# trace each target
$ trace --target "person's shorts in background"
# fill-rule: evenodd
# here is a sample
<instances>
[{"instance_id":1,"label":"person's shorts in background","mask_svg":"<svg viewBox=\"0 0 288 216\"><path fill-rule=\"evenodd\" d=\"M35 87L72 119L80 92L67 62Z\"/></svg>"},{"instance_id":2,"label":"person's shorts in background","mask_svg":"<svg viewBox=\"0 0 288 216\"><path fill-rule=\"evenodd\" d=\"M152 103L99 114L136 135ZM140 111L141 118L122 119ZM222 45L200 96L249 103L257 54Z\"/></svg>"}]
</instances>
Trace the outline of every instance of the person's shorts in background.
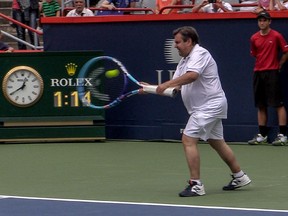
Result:
<instances>
[{"instance_id":1,"label":"person's shorts in background","mask_svg":"<svg viewBox=\"0 0 288 216\"><path fill-rule=\"evenodd\" d=\"M254 98L255 106L258 107L279 107L284 105L282 91L280 79L280 72L277 70L266 70L268 71L263 71L259 72L255 71L254 74L253 80Z\"/></svg>"}]
</instances>

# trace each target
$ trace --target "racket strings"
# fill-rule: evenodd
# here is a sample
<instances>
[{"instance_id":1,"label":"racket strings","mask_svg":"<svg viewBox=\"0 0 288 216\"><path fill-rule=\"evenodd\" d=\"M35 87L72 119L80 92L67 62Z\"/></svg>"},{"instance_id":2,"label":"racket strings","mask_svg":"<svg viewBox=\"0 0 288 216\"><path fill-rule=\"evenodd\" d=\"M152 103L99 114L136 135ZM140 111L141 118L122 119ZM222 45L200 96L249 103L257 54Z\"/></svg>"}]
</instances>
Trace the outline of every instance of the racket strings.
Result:
<instances>
[{"instance_id":1,"label":"racket strings","mask_svg":"<svg viewBox=\"0 0 288 216\"><path fill-rule=\"evenodd\" d=\"M90 92L91 96L91 100L92 104L97 104L101 106L104 106L109 104L116 100L121 100L121 95L125 92L127 81L126 75L122 71L120 67L114 62L108 59L105 59L94 63L90 69L87 75L91 80L92 85L86 87L86 92Z\"/></svg>"},{"instance_id":2,"label":"racket strings","mask_svg":"<svg viewBox=\"0 0 288 216\"><path fill-rule=\"evenodd\" d=\"M96 68L91 72L89 78L90 76L91 80L92 86L87 86L87 91L91 93L91 95L93 98L97 98L101 101L104 101L109 102L110 100L108 95L101 91L101 74L103 74L104 70L104 68Z\"/></svg>"}]
</instances>

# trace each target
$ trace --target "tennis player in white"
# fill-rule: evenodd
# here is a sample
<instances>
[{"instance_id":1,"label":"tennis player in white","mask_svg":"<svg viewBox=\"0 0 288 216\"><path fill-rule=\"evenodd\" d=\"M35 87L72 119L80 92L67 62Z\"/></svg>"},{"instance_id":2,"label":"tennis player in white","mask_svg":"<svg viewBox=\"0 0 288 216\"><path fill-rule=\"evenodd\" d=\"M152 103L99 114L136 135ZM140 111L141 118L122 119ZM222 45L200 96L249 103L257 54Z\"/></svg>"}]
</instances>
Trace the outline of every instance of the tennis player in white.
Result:
<instances>
[{"instance_id":1,"label":"tennis player in white","mask_svg":"<svg viewBox=\"0 0 288 216\"><path fill-rule=\"evenodd\" d=\"M166 82L161 84L157 87L157 93L161 94L167 87L177 87L181 90L182 100L190 116L182 136L182 141L187 162L190 173L189 185L178 195L181 197L187 197L205 195L205 190L200 178L200 158L197 146L199 139L207 140L212 148L216 150L219 155L228 166L232 173L232 179L229 184L223 187L223 190L233 190L249 184L251 181L247 175L242 171L231 148L224 142L222 119L227 118L227 102L225 94L222 88L218 72L217 64L209 52L204 48L199 45L199 37L196 30L193 27L185 26L177 29L173 32L175 45L179 52L182 57L178 65L172 80Z\"/></svg>"}]
</instances>

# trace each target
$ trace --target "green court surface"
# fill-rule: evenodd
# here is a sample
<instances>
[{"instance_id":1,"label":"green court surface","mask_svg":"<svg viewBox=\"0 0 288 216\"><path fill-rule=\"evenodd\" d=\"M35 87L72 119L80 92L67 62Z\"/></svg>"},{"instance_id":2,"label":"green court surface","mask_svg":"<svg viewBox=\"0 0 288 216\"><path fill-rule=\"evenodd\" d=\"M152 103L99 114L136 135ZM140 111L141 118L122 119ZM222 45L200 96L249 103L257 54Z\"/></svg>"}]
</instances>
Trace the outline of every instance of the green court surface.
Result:
<instances>
[{"instance_id":1,"label":"green court surface","mask_svg":"<svg viewBox=\"0 0 288 216\"><path fill-rule=\"evenodd\" d=\"M243 169L252 178L252 183L247 187L234 191L222 191L222 186L230 182L230 171L208 144L199 144L201 155L202 180L205 185L206 195L201 197L185 198L178 197L178 193L184 188L189 177L181 142L110 141L106 142L23 144L0 144L0 194L10 196L40 197L51 198L91 200L130 202L175 204L186 205L209 206L264 209L287 210L288 176L288 147L258 146L250 146L243 144L230 144L236 155Z\"/></svg>"}]
</instances>

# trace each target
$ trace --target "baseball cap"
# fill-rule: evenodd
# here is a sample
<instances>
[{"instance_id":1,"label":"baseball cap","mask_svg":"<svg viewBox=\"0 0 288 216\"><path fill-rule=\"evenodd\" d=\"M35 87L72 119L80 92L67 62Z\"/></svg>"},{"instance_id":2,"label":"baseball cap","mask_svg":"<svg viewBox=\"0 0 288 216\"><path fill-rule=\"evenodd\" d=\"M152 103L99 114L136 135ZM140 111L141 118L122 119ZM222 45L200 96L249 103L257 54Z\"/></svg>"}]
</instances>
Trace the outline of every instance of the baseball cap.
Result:
<instances>
[{"instance_id":1,"label":"baseball cap","mask_svg":"<svg viewBox=\"0 0 288 216\"><path fill-rule=\"evenodd\" d=\"M257 20L258 19L262 17L267 19L271 19L271 18L270 14L266 11L264 11L260 12L257 16Z\"/></svg>"}]
</instances>

